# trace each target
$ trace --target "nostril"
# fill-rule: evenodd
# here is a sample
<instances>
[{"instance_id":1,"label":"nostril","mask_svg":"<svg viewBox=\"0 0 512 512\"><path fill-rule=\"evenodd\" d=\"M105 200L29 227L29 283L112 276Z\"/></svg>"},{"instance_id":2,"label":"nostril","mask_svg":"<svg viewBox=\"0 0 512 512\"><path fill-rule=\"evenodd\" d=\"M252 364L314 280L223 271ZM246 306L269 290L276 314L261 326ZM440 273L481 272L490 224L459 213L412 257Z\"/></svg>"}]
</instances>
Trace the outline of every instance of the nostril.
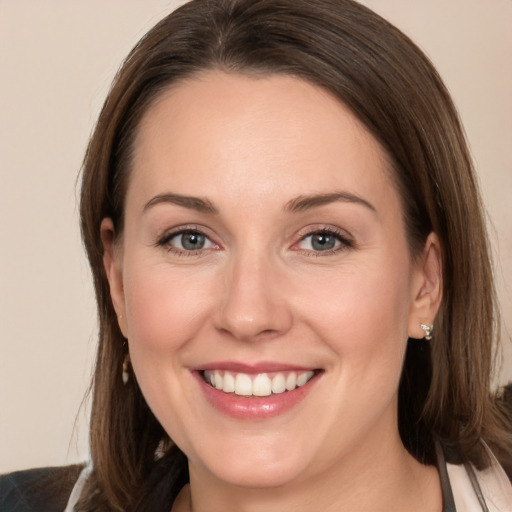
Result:
<instances>
[{"instance_id":1,"label":"nostril","mask_svg":"<svg viewBox=\"0 0 512 512\"><path fill-rule=\"evenodd\" d=\"M258 330L258 328L250 328L254 326L244 326L236 325L238 326L222 327L218 327L218 332L227 337L231 337L243 341L259 341L270 340L280 336L281 331L274 329L266 329Z\"/></svg>"},{"instance_id":2,"label":"nostril","mask_svg":"<svg viewBox=\"0 0 512 512\"><path fill-rule=\"evenodd\" d=\"M280 297L274 297L271 292L258 294L245 290L237 292L234 290L216 312L214 318L214 325L221 332L227 332L237 339L243 340L270 339L288 331L292 324L292 314L287 302Z\"/></svg>"}]
</instances>

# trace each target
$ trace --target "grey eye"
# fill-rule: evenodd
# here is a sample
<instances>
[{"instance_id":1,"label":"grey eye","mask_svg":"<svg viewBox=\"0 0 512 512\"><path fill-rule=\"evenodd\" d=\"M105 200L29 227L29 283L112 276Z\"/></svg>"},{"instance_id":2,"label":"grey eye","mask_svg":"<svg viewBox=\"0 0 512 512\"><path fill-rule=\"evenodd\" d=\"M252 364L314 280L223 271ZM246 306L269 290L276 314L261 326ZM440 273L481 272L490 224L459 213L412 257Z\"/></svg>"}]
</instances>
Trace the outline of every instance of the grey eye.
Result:
<instances>
[{"instance_id":1,"label":"grey eye","mask_svg":"<svg viewBox=\"0 0 512 512\"><path fill-rule=\"evenodd\" d=\"M181 243L183 248L187 250L195 250L202 249L205 244L205 236L198 233L183 233L181 236Z\"/></svg>"},{"instance_id":2,"label":"grey eye","mask_svg":"<svg viewBox=\"0 0 512 512\"><path fill-rule=\"evenodd\" d=\"M189 251L195 251L200 250L204 248L209 244L211 245L211 243L206 236L198 232L189 231L187 232L183 232L176 235L170 240L170 244L182 250Z\"/></svg>"},{"instance_id":3,"label":"grey eye","mask_svg":"<svg viewBox=\"0 0 512 512\"><path fill-rule=\"evenodd\" d=\"M326 251L334 249L341 243L338 236L332 233L326 232L316 232L304 237L300 244L301 249L316 251Z\"/></svg>"},{"instance_id":4,"label":"grey eye","mask_svg":"<svg viewBox=\"0 0 512 512\"><path fill-rule=\"evenodd\" d=\"M333 249L336 245L337 240L332 234L326 233L318 233L311 235L311 245L314 250L321 251Z\"/></svg>"}]
</instances>

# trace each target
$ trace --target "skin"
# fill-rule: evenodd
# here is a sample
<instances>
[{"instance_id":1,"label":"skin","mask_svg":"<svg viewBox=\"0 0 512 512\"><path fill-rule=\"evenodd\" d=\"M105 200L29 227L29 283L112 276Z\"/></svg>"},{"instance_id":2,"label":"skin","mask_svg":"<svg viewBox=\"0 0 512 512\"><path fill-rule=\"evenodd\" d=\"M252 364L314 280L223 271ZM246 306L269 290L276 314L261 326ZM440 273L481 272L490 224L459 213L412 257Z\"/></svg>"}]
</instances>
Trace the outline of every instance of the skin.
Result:
<instances>
[{"instance_id":1,"label":"skin","mask_svg":"<svg viewBox=\"0 0 512 512\"><path fill-rule=\"evenodd\" d=\"M216 511L275 511L441 510L440 486L435 468L420 465L402 448L397 425L397 392L407 337L423 338L419 323L433 323L441 298L439 243L434 233L427 239L423 253L412 259L406 239L400 199L390 177L392 171L384 150L344 105L322 89L290 76L256 78L211 71L168 89L147 111L139 128L126 200L125 231L117 238L110 218L103 221L101 229L105 248L104 262L121 328L128 341L134 372L148 404L171 437L188 456L191 480L173 510ZM264 420L235 419L218 411L206 400L191 369L211 362L232 360L248 363L274 361L322 370L305 398L286 413ZM197 230L208 236L202 250L186 252L176 231L184 228ZM153 199L168 193L204 199L217 213ZM296 210L290 207L299 197L338 193L351 194L352 200L335 199ZM310 233L329 229L341 237L330 251L317 250Z\"/></svg>"}]
</instances>

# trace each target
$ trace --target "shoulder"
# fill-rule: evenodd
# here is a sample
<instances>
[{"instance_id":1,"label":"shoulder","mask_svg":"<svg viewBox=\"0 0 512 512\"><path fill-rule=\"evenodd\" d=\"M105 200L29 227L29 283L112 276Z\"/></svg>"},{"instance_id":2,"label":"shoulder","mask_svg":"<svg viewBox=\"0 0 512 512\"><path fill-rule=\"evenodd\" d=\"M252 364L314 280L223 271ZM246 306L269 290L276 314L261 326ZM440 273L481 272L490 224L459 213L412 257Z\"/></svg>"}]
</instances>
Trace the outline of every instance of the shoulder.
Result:
<instances>
[{"instance_id":1,"label":"shoulder","mask_svg":"<svg viewBox=\"0 0 512 512\"><path fill-rule=\"evenodd\" d=\"M84 465L72 465L61 467L41 468L15 472L0 476L0 511L5 512L61 512L65 509L69 496Z\"/></svg>"}]
</instances>

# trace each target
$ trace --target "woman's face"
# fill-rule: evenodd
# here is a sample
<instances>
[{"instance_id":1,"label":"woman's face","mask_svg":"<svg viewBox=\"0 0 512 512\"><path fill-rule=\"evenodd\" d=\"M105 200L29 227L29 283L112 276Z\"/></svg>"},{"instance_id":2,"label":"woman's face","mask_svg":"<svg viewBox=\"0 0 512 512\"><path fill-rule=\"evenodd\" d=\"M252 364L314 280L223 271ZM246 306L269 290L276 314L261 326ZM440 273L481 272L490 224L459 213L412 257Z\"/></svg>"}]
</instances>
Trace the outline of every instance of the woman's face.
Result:
<instances>
[{"instance_id":1,"label":"woman's face","mask_svg":"<svg viewBox=\"0 0 512 512\"><path fill-rule=\"evenodd\" d=\"M169 435L188 456L192 472L240 485L271 486L300 481L354 460L372 456L399 444L397 425L397 392L407 337L423 337L418 323L433 320L432 291L435 287L435 250L431 247L413 263L407 245L399 197L392 182L385 152L356 118L330 94L299 79L283 76L257 78L209 72L166 91L144 116L136 139L133 166L126 197L125 230L120 240L112 246L112 224L107 218L101 227L106 249L105 264L123 333L128 340L134 373L148 404Z\"/></svg>"}]
</instances>

